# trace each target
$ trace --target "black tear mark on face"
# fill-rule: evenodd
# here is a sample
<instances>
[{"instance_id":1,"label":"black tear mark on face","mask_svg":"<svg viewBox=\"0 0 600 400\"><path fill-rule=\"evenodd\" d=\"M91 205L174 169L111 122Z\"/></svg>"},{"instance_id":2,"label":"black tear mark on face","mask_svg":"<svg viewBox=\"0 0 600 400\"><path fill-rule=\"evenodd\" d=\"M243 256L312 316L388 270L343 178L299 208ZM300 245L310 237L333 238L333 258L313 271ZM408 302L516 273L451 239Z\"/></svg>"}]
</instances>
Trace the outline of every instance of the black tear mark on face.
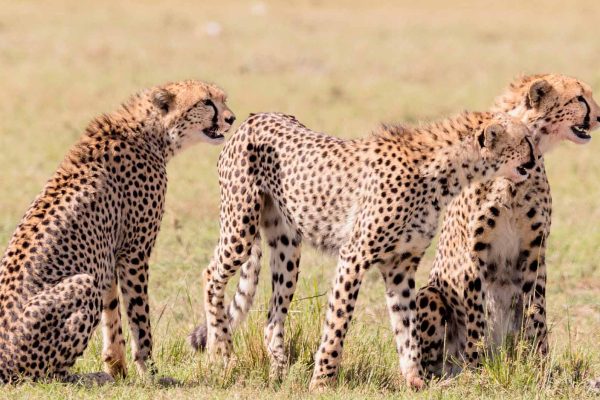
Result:
<instances>
[{"instance_id":1,"label":"black tear mark on face","mask_svg":"<svg viewBox=\"0 0 600 400\"><path fill-rule=\"evenodd\" d=\"M216 106L212 100L211 99L207 99L202 102L205 104L205 105L212 108L214 112L214 114L212 118L212 121L213 125L216 125L218 121L218 110Z\"/></svg>"},{"instance_id":2,"label":"black tear mark on face","mask_svg":"<svg viewBox=\"0 0 600 400\"><path fill-rule=\"evenodd\" d=\"M478 137L478 142L481 148L485 147L484 144L484 133L481 133Z\"/></svg>"},{"instance_id":3,"label":"black tear mark on face","mask_svg":"<svg viewBox=\"0 0 600 400\"><path fill-rule=\"evenodd\" d=\"M589 129L590 127L590 117L591 109L588 103L584 97L583 96L579 96L578 95L577 100L585 105L586 109L586 114L584 118L583 125L584 129Z\"/></svg>"},{"instance_id":4,"label":"black tear mark on face","mask_svg":"<svg viewBox=\"0 0 600 400\"><path fill-rule=\"evenodd\" d=\"M526 137L525 139L529 147L529 161L523 164L522 167L526 168L527 169L532 169L535 165L535 155L532 142L531 141L529 137Z\"/></svg>"}]
</instances>

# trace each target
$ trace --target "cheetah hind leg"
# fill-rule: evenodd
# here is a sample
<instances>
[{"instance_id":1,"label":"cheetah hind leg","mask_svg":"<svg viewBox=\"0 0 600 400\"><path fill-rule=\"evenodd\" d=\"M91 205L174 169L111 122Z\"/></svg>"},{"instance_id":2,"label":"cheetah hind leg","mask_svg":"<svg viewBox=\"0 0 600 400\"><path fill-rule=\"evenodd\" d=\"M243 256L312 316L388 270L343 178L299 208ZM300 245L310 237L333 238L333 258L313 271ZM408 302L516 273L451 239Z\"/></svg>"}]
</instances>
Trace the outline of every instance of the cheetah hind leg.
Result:
<instances>
[{"instance_id":1,"label":"cheetah hind leg","mask_svg":"<svg viewBox=\"0 0 600 400\"><path fill-rule=\"evenodd\" d=\"M430 377L450 377L459 372L455 363L458 356L458 325L453 315L450 303L445 298L443 294L434 286L427 286L419 290L416 297L417 311L417 331L418 341L421 348L421 363L423 370Z\"/></svg>"},{"instance_id":2,"label":"cheetah hind leg","mask_svg":"<svg viewBox=\"0 0 600 400\"><path fill-rule=\"evenodd\" d=\"M68 370L83 353L100 318L102 303L100 292L91 274L79 274L64 279L59 283L41 292L29 300L23 312L23 323L15 335L19 345L15 357L19 362L19 367L35 378L51 377L56 380L71 383L79 382L85 384L103 384L112 381L112 377L104 372L84 375L69 375ZM28 362L35 359L33 363Z\"/></svg>"},{"instance_id":3,"label":"cheetah hind leg","mask_svg":"<svg viewBox=\"0 0 600 400\"><path fill-rule=\"evenodd\" d=\"M231 334L239 326L243 323L253 303L256 292L261 266L261 262L262 252L261 248L260 237L258 237L253 244L250 257L247 262L242 265L239 280L235 294L227 309ZM206 350L207 336L207 332L206 321L204 323L195 327L188 337L189 343L194 350L202 352ZM206 285L206 273L204 276L204 285Z\"/></svg>"}]
</instances>

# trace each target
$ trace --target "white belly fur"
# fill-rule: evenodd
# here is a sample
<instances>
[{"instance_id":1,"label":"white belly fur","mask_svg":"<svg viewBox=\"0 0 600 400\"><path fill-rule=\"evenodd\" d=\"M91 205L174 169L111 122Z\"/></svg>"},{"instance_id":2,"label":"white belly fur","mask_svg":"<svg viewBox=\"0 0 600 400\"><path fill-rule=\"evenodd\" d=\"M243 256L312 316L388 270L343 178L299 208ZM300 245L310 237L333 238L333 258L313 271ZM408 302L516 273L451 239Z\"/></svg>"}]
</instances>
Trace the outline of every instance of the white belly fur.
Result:
<instances>
[{"instance_id":1,"label":"white belly fur","mask_svg":"<svg viewBox=\"0 0 600 400\"><path fill-rule=\"evenodd\" d=\"M520 240L518 232L513 222L512 213L508 209L503 209L501 215L496 221L495 235L492 239L493 246L490 253L489 262L497 264L497 273L487 281L485 285L486 296L485 301L486 305L487 323L486 341L490 349L495 349L503 343L508 333L513 331L515 323L515 303L518 299L520 288L513 280L518 273L516 264L519 254L519 244Z\"/></svg>"}]
</instances>

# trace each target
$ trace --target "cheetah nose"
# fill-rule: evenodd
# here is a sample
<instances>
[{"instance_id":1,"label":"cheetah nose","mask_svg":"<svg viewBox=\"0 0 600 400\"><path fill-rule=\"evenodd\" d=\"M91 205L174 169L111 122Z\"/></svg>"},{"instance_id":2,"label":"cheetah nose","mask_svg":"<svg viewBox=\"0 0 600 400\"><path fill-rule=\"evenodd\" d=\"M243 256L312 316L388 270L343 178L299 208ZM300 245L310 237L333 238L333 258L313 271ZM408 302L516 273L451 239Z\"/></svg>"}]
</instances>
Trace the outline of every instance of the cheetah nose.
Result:
<instances>
[{"instance_id":1,"label":"cheetah nose","mask_svg":"<svg viewBox=\"0 0 600 400\"><path fill-rule=\"evenodd\" d=\"M232 125L236 118L234 115L230 115L232 116L225 118L225 122L231 125Z\"/></svg>"}]
</instances>

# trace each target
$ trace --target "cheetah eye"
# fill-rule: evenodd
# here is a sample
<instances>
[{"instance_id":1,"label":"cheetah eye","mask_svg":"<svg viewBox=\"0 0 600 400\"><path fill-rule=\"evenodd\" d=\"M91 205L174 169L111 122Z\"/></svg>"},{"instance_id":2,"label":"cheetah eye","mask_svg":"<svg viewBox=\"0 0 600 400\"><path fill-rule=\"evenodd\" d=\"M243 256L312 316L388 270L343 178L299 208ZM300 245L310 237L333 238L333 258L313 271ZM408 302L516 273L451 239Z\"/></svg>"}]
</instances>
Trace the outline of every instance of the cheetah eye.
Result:
<instances>
[{"instance_id":1,"label":"cheetah eye","mask_svg":"<svg viewBox=\"0 0 600 400\"><path fill-rule=\"evenodd\" d=\"M215 107L215 105L211 99L205 99L204 101L203 99L203 104L209 107Z\"/></svg>"}]
</instances>

